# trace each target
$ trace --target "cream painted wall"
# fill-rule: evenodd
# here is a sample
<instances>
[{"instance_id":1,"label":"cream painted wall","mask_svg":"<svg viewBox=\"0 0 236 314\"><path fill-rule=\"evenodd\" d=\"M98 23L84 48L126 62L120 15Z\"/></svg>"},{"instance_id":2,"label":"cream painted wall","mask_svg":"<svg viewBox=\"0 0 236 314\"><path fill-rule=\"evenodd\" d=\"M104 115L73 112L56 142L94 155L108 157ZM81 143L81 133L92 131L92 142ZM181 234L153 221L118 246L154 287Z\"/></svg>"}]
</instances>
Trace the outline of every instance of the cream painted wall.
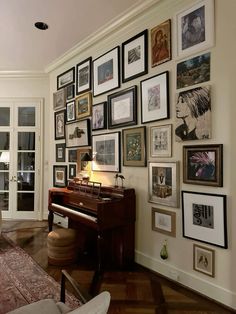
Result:
<instances>
[{"instance_id":1,"label":"cream painted wall","mask_svg":"<svg viewBox=\"0 0 236 314\"><path fill-rule=\"evenodd\" d=\"M182 227L181 208L170 208L156 204L148 203L148 167L144 168L122 167L121 171L125 178L125 186L135 188L137 201L136 238L136 261L141 264L172 279L176 274L180 283L200 292L216 300L236 309L236 277L233 266L236 262L236 244L232 241L236 236L236 197L234 191L236 184L234 163L236 158L235 131L234 121L236 114L235 98L236 48L235 40L236 26L235 18L236 6L236 0L215 0L215 26L216 34L215 46L207 51L211 51L211 79L210 84L212 88L212 125L213 135L211 140L194 142L188 142L188 144L224 143L224 187L216 188L204 186L187 185L182 183L182 150L183 144L173 141L173 154L172 158L158 159L150 158L149 145L147 145L147 157L149 161L180 161L180 190L198 191L207 193L226 194L227 198L228 231L229 249L224 249L209 245L205 245L215 250L216 258L216 264L215 278L211 278L193 270L193 243L200 243L182 237ZM90 43L87 48L79 49L62 65L57 61L55 69L50 72L50 104L49 108L50 120L50 125L54 124L54 117L52 107L52 95L56 90L56 76L90 56L94 59L128 39L144 29L149 29L170 18L172 19L173 41L173 49L176 45L175 36L175 13L197 2L192 0L163 0L136 16L102 39ZM177 59L173 51L173 60L154 68L149 67L148 74L130 82L123 84L119 90L136 84L138 88L138 95L140 95L139 81L167 70L170 72L170 119L159 122L147 124L147 144L149 143L149 130L152 125L174 124L175 100L176 91L175 87L176 65ZM175 211L177 216L176 228L177 232L175 239L151 230L151 207L164 208ZM114 183L114 173L93 173L93 180L100 181L105 185ZM164 262L160 257L160 250L165 239L168 239L169 258ZM51 149L49 159L51 165L55 160L55 148L54 135L53 134L50 140ZM106 100L108 93L94 98L93 103L95 104ZM141 125L140 108L140 97L138 103L138 124ZM49 171L49 184L52 185L52 166ZM67 59L64 55L63 60Z\"/></svg>"}]
</instances>

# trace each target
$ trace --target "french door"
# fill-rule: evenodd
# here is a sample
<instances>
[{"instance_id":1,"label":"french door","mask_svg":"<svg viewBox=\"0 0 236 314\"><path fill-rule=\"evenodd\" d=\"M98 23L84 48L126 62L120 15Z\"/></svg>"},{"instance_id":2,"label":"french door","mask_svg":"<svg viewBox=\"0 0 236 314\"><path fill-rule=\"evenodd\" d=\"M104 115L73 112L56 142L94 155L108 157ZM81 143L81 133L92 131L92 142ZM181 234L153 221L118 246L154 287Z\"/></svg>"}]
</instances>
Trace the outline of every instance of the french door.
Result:
<instances>
[{"instance_id":1,"label":"french door","mask_svg":"<svg viewBox=\"0 0 236 314\"><path fill-rule=\"evenodd\" d=\"M40 115L42 104L42 100L34 100L22 99L18 101L14 100L0 100L0 204L3 218L18 219L37 219L41 216L39 214L40 206L40 162L41 151L40 134Z\"/></svg>"}]
</instances>

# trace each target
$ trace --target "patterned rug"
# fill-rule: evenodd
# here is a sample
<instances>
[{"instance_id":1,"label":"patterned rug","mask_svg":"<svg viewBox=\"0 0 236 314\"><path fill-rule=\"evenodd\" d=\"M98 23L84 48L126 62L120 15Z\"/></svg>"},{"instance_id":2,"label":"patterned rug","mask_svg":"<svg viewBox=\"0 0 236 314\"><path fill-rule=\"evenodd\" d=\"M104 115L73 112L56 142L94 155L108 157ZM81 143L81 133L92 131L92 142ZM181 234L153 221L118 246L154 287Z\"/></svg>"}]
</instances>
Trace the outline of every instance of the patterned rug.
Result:
<instances>
[{"instance_id":1,"label":"patterned rug","mask_svg":"<svg viewBox=\"0 0 236 314\"><path fill-rule=\"evenodd\" d=\"M52 298L59 302L60 296L60 284L58 283L51 277L23 250L12 242L6 235L2 234L2 237L0 234L0 314L4 314L18 307L43 299ZM68 293L66 295L66 304L73 309L77 308L80 303L72 294Z\"/></svg>"}]
</instances>

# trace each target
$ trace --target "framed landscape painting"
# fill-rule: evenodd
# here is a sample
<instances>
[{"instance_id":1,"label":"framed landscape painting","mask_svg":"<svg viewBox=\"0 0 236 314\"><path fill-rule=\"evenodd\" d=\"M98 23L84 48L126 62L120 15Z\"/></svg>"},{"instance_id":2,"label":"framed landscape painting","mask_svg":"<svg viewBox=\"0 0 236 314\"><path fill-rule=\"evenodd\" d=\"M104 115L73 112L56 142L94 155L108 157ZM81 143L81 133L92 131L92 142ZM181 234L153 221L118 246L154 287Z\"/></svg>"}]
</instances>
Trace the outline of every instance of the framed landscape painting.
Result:
<instances>
[{"instance_id":1,"label":"framed landscape painting","mask_svg":"<svg viewBox=\"0 0 236 314\"><path fill-rule=\"evenodd\" d=\"M75 79L75 68L73 67L68 70L57 76L57 89L60 89L69 85L73 83L74 83Z\"/></svg>"},{"instance_id":2,"label":"framed landscape painting","mask_svg":"<svg viewBox=\"0 0 236 314\"><path fill-rule=\"evenodd\" d=\"M88 92L78 96L76 99L76 118L79 120L84 118L87 117L91 116L91 112L92 102L91 92Z\"/></svg>"}]
</instances>

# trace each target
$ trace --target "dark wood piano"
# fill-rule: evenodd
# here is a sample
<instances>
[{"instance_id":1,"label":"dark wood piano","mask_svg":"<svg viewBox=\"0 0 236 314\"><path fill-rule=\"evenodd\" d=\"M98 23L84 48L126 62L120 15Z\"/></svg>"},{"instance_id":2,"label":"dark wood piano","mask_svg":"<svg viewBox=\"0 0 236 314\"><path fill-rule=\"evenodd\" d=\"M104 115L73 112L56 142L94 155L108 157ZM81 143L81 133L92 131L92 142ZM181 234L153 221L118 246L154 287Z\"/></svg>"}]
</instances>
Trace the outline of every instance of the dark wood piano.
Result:
<instances>
[{"instance_id":1,"label":"dark wood piano","mask_svg":"<svg viewBox=\"0 0 236 314\"><path fill-rule=\"evenodd\" d=\"M99 273L108 268L119 269L128 269L132 268L134 261L135 214L135 193L134 189L117 187L107 187L95 182L89 182L85 183L75 179L69 181L67 188L51 188L49 191L49 213L48 217L49 231L51 231L53 226L53 217L55 212L68 217L69 227L78 229L79 234L78 239L79 243L78 247L81 252L91 249L96 252L97 263L96 268Z\"/></svg>"}]
</instances>

